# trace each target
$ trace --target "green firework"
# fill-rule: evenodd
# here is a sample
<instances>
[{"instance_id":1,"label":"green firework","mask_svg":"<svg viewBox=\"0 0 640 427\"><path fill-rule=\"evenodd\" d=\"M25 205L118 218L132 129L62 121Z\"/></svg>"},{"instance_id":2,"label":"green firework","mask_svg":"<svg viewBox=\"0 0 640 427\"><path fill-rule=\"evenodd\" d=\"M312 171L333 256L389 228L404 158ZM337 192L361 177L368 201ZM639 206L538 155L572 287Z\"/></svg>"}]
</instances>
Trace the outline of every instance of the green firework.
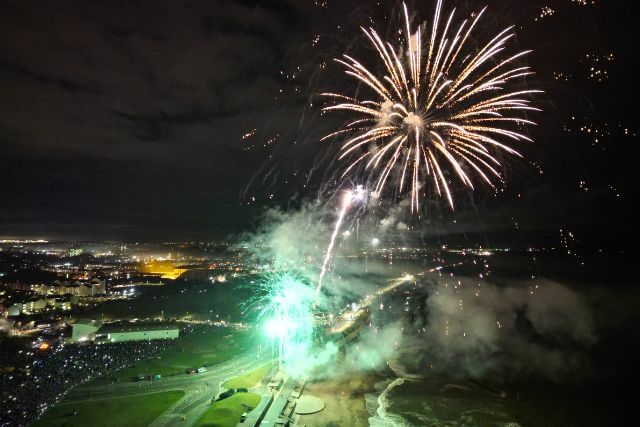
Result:
<instances>
[{"instance_id":1,"label":"green firework","mask_svg":"<svg viewBox=\"0 0 640 427\"><path fill-rule=\"evenodd\" d=\"M314 317L313 308L315 292L312 288L290 273L284 273L266 279L260 284L264 291L261 304L262 308L258 316L259 324L277 353L281 367L291 375L302 376L311 368L311 355L314 345Z\"/></svg>"}]
</instances>

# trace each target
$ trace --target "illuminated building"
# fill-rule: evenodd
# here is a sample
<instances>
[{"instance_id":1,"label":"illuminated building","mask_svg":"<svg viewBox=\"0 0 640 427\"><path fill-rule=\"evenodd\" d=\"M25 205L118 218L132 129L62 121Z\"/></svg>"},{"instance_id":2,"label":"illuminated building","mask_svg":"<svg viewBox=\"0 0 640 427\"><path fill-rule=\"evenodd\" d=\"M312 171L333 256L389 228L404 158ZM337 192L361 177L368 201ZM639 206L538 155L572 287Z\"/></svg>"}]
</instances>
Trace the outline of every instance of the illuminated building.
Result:
<instances>
[{"instance_id":1,"label":"illuminated building","mask_svg":"<svg viewBox=\"0 0 640 427\"><path fill-rule=\"evenodd\" d=\"M176 262L169 260L161 260L159 261L153 261L142 264L141 269L143 274L153 275L157 275L163 278L175 280L176 279L185 272L188 271L188 268L181 268L174 263Z\"/></svg>"},{"instance_id":2,"label":"illuminated building","mask_svg":"<svg viewBox=\"0 0 640 427\"><path fill-rule=\"evenodd\" d=\"M96 341L120 342L129 341L140 341L160 339L169 339L178 338L179 334L179 328L175 326L165 325L151 325L124 323L126 324L114 324L104 325L96 334Z\"/></svg>"},{"instance_id":3,"label":"illuminated building","mask_svg":"<svg viewBox=\"0 0 640 427\"><path fill-rule=\"evenodd\" d=\"M84 319L78 321L72 325L72 335L71 340L75 342L91 341L102 342L146 341L144 340L167 339L179 338L179 329L176 325L156 324L146 324L123 322L104 324L100 321Z\"/></svg>"},{"instance_id":4,"label":"illuminated building","mask_svg":"<svg viewBox=\"0 0 640 427\"><path fill-rule=\"evenodd\" d=\"M102 321L84 319L80 319L72 325L72 332L71 341L78 342L90 340L91 341L95 339L96 333L102 325Z\"/></svg>"}]
</instances>

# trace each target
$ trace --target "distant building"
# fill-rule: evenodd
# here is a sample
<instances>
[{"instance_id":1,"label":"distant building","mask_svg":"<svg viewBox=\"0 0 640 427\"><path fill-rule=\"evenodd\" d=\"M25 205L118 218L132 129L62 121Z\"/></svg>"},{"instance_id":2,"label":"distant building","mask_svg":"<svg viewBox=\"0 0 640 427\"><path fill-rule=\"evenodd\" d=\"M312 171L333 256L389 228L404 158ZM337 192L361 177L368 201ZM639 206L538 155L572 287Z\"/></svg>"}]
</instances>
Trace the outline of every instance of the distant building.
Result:
<instances>
[{"instance_id":1,"label":"distant building","mask_svg":"<svg viewBox=\"0 0 640 427\"><path fill-rule=\"evenodd\" d=\"M46 298L27 296L18 296L4 302L8 317L15 317L24 314L28 315L40 312L46 310L48 306L48 301Z\"/></svg>"},{"instance_id":2,"label":"distant building","mask_svg":"<svg viewBox=\"0 0 640 427\"><path fill-rule=\"evenodd\" d=\"M93 297L107 293L105 282L97 279L93 279L89 282L83 282L79 281L69 282L62 282L58 280L55 281L50 284L36 284L31 286L30 290L42 295L61 295L68 294L81 297Z\"/></svg>"},{"instance_id":3,"label":"distant building","mask_svg":"<svg viewBox=\"0 0 640 427\"><path fill-rule=\"evenodd\" d=\"M93 341L96 337L96 333L102 325L101 321L85 319L79 319L72 326L72 333L71 340L75 342L89 341Z\"/></svg>"},{"instance_id":4,"label":"distant building","mask_svg":"<svg viewBox=\"0 0 640 427\"><path fill-rule=\"evenodd\" d=\"M18 282L13 282L9 283L5 283L4 286L7 289L17 291L27 291L31 290L32 285L28 283Z\"/></svg>"},{"instance_id":5,"label":"distant building","mask_svg":"<svg viewBox=\"0 0 640 427\"><path fill-rule=\"evenodd\" d=\"M96 340L113 342L136 341L140 341L162 339L173 339L179 337L179 328L173 325L149 324L118 323L103 326L96 334Z\"/></svg>"},{"instance_id":6,"label":"distant building","mask_svg":"<svg viewBox=\"0 0 640 427\"><path fill-rule=\"evenodd\" d=\"M78 296L83 297L87 297L92 296L92 285L88 283L80 283L78 286Z\"/></svg>"},{"instance_id":7,"label":"distant building","mask_svg":"<svg viewBox=\"0 0 640 427\"><path fill-rule=\"evenodd\" d=\"M23 307L22 303L18 302L14 303L10 303L7 308L6 311L8 317L16 317L21 315L23 311Z\"/></svg>"},{"instance_id":8,"label":"distant building","mask_svg":"<svg viewBox=\"0 0 640 427\"><path fill-rule=\"evenodd\" d=\"M9 316L14 317L22 315L29 315L52 310L71 310L72 306L72 299L76 298L77 305L77 297L73 297L69 295L63 296L55 296L49 295L35 296L27 294L28 295L14 295L2 300L2 309L0 309L4 316Z\"/></svg>"},{"instance_id":9,"label":"distant building","mask_svg":"<svg viewBox=\"0 0 640 427\"><path fill-rule=\"evenodd\" d=\"M72 306L71 298L67 296L68 297L54 297L47 300L48 304L52 309L66 311L71 310Z\"/></svg>"},{"instance_id":10,"label":"distant building","mask_svg":"<svg viewBox=\"0 0 640 427\"><path fill-rule=\"evenodd\" d=\"M45 295L54 294L56 293L57 287L53 284L34 284L32 285L31 286L31 290L41 295Z\"/></svg>"},{"instance_id":11,"label":"distant building","mask_svg":"<svg viewBox=\"0 0 640 427\"><path fill-rule=\"evenodd\" d=\"M35 313L43 311L47 308L47 298L34 298L29 300L23 304L23 312L27 314Z\"/></svg>"},{"instance_id":12,"label":"distant building","mask_svg":"<svg viewBox=\"0 0 640 427\"><path fill-rule=\"evenodd\" d=\"M71 340L75 342L89 341L106 342L143 341L149 340L179 338L179 329L176 325L158 324L145 324L125 322L119 322L107 324L94 320L80 319L72 325L72 335Z\"/></svg>"},{"instance_id":13,"label":"distant building","mask_svg":"<svg viewBox=\"0 0 640 427\"><path fill-rule=\"evenodd\" d=\"M173 261L169 260L156 260L149 262L143 263L140 268L143 274L148 275L154 275L162 278L175 280L176 279L186 272L190 270L207 268L206 266L198 265L180 265Z\"/></svg>"},{"instance_id":14,"label":"distant building","mask_svg":"<svg viewBox=\"0 0 640 427\"><path fill-rule=\"evenodd\" d=\"M84 252L83 249L79 248L72 248L68 250L68 255L72 257L81 255Z\"/></svg>"},{"instance_id":15,"label":"distant building","mask_svg":"<svg viewBox=\"0 0 640 427\"><path fill-rule=\"evenodd\" d=\"M93 278L90 283L92 284L92 289L93 295L99 295L106 294L107 291L106 286L106 281L95 278Z\"/></svg>"}]
</instances>

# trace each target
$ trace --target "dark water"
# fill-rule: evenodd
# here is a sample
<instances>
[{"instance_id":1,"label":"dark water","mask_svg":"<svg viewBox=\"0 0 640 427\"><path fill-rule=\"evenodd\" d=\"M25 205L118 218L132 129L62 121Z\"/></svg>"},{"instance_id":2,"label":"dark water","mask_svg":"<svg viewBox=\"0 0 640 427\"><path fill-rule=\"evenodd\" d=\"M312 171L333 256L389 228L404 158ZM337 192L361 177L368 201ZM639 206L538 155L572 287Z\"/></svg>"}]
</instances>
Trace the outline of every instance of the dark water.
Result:
<instances>
[{"instance_id":1,"label":"dark water","mask_svg":"<svg viewBox=\"0 0 640 427\"><path fill-rule=\"evenodd\" d=\"M561 384L529 382L502 384L499 393L481 383L435 376L419 380L408 380L389 391L387 398L389 402L388 411L401 416L407 425L432 426L595 426L622 425L633 418L635 394L620 383L592 383L570 386Z\"/></svg>"},{"instance_id":2,"label":"dark water","mask_svg":"<svg viewBox=\"0 0 640 427\"><path fill-rule=\"evenodd\" d=\"M429 329L428 300L437 287L431 283L439 279L426 277L421 285L409 286L384 297L385 309L371 314L380 325L401 319L405 328L403 337L405 341L395 362L399 375L411 377L387 392L385 401L389 414L399 416L406 425L429 426L586 426L633 425L639 380L638 353L640 334L637 329L640 304L640 290L632 256L623 254L596 254L581 258L556 254L508 253L481 258L442 271L442 275L454 283L457 278L474 277L490 271L482 280L501 290L526 287L529 283L538 281L543 286L559 285L586 306L594 340L587 342L573 342L571 337L536 334L520 311L514 314L524 318L515 322L512 334L518 334L518 339L535 342L536 348L552 354L556 352L567 355L560 365L548 370L536 363L535 356L522 354L503 347L518 341L498 338L492 351L483 353L455 353L450 363L439 359L437 368L430 364L436 350L415 343L424 338L416 332L416 323ZM548 312L550 318L556 316L566 322L572 317L562 317L562 303ZM462 367L470 362L489 368L470 372ZM474 257L445 254L443 258L470 260ZM485 356L497 360L495 364L480 360L468 360Z\"/></svg>"}]
</instances>

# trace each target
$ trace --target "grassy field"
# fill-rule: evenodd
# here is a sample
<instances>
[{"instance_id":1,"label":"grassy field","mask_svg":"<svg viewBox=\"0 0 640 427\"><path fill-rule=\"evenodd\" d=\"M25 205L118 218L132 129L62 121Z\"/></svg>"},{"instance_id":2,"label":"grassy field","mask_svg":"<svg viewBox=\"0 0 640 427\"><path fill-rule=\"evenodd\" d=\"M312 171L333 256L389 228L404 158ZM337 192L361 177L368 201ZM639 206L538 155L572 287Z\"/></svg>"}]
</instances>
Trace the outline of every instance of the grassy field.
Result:
<instances>
[{"instance_id":1,"label":"grassy field","mask_svg":"<svg viewBox=\"0 0 640 427\"><path fill-rule=\"evenodd\" d=\"M250 388L256 386L264 377L269 371L271 367L271 363L268 363L245 374L231 379L225 382L223 386L228 389L243 388Z\"/></svg>"},{"instance_id":2,"label":"grassy field","mask_svg":"<svg viewBox=\"0 0 640 427\"><path fill-rule=\"evenodd\" d=\"M61 427L66 426L71 427L76 426L109 427L114 426L143 427L149 424L183 396L184 391L170 391L144 395L99 400L77 403L68 403L62 402L49 410L32 426L37 427ZM78 414L73 415L74 409Z\"/></svg>"},{"instance_id":3,"label":"grassy field","mask_svg":"<svg viewBox=\"0 0 640 427\"><path fill-rule=\"evenodd\" d=\"M253 393L238 393L233 396L221 401L216 402L210 406L204 414L198 419L194 425L196 427L234 427L239 421L242 414L247 411L243 405L247 405L254 408L260 403L260 395Z\"/></svg>"},{"instance_id":4,"label":"grassy field","mask_svg":"<svg viewBox=\"0 0 640 427\"><path fill-rule=\"evenodd\" d=\"M242 311L243 304L252 296L255 289L250 286L252 280L258 280L254 277L242 277L240 278L230 278L225 284L213 284L208 280L191 280L187 281L179 280L164 286L142 287L136 290L137 297L132 299L108 301L84 312L82 316L86 318L105 320L110 320L160 318L191 318L199 320L213 320L244 321L245 317Z\"/></svg>"},{"instance_id":5,"label":"grassy field","mask_svg":"<svg viewBox=\"0 0 640 427\"><path fill-rule=\"evenodd\" d=\"M179 339L175 346L163 353L157 358L141 362L134 366L120 370L114 376L122 381L131 380L140 375L149 375L160 374L164 377L184 373L190 368L204 367L223 362L243 353L250 348L252 342L249 338L250 331L213 327L199 332L194 332Z\"/></svg>"}]
</instances>

